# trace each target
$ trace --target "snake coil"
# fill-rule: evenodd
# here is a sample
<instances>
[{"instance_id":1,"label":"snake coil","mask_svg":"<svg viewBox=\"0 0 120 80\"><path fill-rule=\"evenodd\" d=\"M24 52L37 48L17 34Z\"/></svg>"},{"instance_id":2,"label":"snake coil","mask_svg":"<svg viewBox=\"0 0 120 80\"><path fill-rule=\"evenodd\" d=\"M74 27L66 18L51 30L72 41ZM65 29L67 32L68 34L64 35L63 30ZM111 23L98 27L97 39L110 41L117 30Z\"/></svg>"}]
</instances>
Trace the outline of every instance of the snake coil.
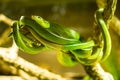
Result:
<instances>
[{"instance_id":1,"label":"snake coil","mask_svg":"<svg viewBox=\"0 0 120 80\"><path fill-rule=\"evenodd\" d=\"M44 20L44 19L38 16L33 16L30 18L23 16L21 17L19 21L15 21L13 24L13 36L16 43L19 48L25 52L28 53L32 54L37 53L44 50L50 49L54 49L58 51L58 61L65 66L73 66L79 62L86 65L92 65L102 60L104 60L109 56L111 48L111 41L109 33L105 23L102 16L103 9L100 9L96 11L96 21L102 31L102 33L104 41L104 47L102 47L96 46L96 45L93 40L88 41L86 42L81 41L80 34L77 32L64 26Z\"/></svg>"}]
</instances>

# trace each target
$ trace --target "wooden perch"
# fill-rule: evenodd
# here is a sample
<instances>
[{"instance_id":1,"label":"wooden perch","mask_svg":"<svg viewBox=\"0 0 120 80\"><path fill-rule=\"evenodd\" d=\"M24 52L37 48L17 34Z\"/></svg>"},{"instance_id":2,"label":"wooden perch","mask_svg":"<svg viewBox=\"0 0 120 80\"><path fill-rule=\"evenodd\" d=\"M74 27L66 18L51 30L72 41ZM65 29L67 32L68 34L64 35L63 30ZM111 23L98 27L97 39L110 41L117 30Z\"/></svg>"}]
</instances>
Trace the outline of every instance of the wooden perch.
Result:
<instances>
[{"instance_id":1,"label":"wooden perch","mask_svg":"<svg viewBox=\"0 0 120 80\"><path fill-rule=\"evenodd\" d=\"M94 80L114 80L113 76L109 73L104 71L102 67L101 67L99 63L98 64L89 66L84 66L84 67L86 71L93 79Z\"/></svg>"},{"instance_id":2,"label":"wooden perch","mask_svg":"<svg viewBox=\"0 0 120 80\"><path fill-rule=\"evenodd\" d=\"M22 70L30 75L31 75L41 80L46 80L44 79L51 80L65 80L65 79L61 77L61 76L48 71L48 70L41 68L31 63L16 55L16 54L18 50L18 49L15 44L11 47L9 48L0 48L0 60L4 61L5 63L15 67L15 68L19 70L19 69ZM18 73L17 73L18 75L20 74Z\"/></svg>"},{"instance_id":3,"label":"wooden perch","mask_svg":"<svg viewBox=\"0 0 120 80\"><path fill-rule=\"evenodd\" d=\"M23 80L21 77L15 76L0 76L0 80Z\"/></svg>"}]
</instances>

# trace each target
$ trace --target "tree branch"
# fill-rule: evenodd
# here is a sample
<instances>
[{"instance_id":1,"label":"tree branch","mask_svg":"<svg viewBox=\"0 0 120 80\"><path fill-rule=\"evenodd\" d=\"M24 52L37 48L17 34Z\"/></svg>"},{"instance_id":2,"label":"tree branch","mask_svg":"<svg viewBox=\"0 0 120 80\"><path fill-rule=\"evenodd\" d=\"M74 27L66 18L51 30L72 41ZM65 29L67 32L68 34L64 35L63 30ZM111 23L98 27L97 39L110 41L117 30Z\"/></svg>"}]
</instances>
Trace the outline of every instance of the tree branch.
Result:
<instances>
[{"instance_id":1,"label":"tree branch","mask_svg":"<svg viewBox=\"0 0 120 80\"><path fill-rule=\"evenodd\" d=\"M65 80L65 79L61 77L61 76L48 71L49 70L46 70L35 65L31 63L16 55L13 55L17 53L18 49L16 46L16 45L11 46L13 47L7 48L0 48L0 60L4 61L5 63L15 67L17 69L18 69L22 70L30 75L31 75L38 78L38 79L43 80L47 79L50 80ZM19 73L16 74L21 75Z\"/></svg>"},{"instance_id":2,"label":"tree branch","mask_svg":"<svg viewBox=\"0 0 120 80\"><path fill-rule=\"evenodd\" d=\"M105 0L107 1L103 0L96 0L98 7L106 8L104 9L104 13L103 16L105 21L108 27L110 24L109 23L114 14L116 7L117 0ZM112 75L108 73L103 70L99 63L98 64L89 66L86 66L84 67L87 73L95 80L114 80ZM95 35L93 37L96 43L99 44L100 44L100 47L102 43L103 44L102 34L97 24L95 22L94 24L95 32L94 33Z\"/></svg>"},{"instance_id":3,"label":"tree branch","mask_svg":"<svg viewBox=\"0 0 120 80\"><path fill-rule=\"evenodd\" d=\"M15 76L0 76L0 80L23 80L21 77Z\"/></svg>"},{"instance_id":4,"label":"tree branch","mask_svg":"<svg viewBox=\"0 0 120 80\"><path fill-rule=\"evenodd\" d=\"M113 76L109 73L104 71L102 67L101 67L99 63L98 64L89 66L84 66L84 67L86 71L89 75L89 76L93 78L93 80L114 80Z\"/></svg>"}]
</instances>

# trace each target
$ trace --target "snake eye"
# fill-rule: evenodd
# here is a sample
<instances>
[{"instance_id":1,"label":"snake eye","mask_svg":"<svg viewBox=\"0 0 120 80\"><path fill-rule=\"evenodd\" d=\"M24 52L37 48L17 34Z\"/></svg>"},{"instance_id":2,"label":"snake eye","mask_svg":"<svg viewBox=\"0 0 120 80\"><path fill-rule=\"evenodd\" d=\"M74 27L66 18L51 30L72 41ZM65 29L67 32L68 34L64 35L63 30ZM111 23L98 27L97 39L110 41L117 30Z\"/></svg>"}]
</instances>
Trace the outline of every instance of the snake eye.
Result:
<instances>
[{"instance_id":1,"label":"snake eye","mask_svg":"<svg viewBox=\"0 0 120 80\"><path fill-rule=\"evenodd\" d=\"M42 18L39 16L37 16L37 18Z\"/></svg>"},{"instance_id":2,"label":"snake eye","mask_svg":"<svg viewBox=\"0 0 120 80\"><path fill-rule=\"evenodd\" d=\"M35 17L41 19L41 17L39 16L34 15L31 17Z\"/></svg>"}]
</instances>

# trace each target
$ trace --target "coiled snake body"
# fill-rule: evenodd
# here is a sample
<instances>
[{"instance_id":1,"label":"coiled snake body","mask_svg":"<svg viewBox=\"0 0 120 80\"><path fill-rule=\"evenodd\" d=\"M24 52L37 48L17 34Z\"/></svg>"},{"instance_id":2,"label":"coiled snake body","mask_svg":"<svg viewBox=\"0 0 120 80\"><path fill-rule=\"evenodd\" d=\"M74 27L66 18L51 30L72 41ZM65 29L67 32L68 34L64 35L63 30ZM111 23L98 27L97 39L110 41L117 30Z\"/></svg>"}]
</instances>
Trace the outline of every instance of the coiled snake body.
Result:
<instances>
[{"instance_id":1,"label":"coiled snake body","mask_svg":"<svg viewBox=\"0 0 120 80\"><path fill-rule=\"evenodd\" d=\"M79 62L86 65L91 65L96 63L100 61L101 60L105 60L109 56L111 48L111 41L109 33L105 23L102 16L103 9L100 9L96 11L96 21L100 28L101 29L104 41L104 46L102 47L96 46L96 45L93 40L86 41L86 42L81 41L80 34L77 32L64 26L44 20L44 19L38 16L33 16L30 18L23 16L21 17L19 21L15 21L13 24L13 36L16 43L18 47L22 50L27 53L34 54L44 50L50 49L54 49L58 51L58 61L65 66L72 66Z\"/></svg>"}]
</instances>

